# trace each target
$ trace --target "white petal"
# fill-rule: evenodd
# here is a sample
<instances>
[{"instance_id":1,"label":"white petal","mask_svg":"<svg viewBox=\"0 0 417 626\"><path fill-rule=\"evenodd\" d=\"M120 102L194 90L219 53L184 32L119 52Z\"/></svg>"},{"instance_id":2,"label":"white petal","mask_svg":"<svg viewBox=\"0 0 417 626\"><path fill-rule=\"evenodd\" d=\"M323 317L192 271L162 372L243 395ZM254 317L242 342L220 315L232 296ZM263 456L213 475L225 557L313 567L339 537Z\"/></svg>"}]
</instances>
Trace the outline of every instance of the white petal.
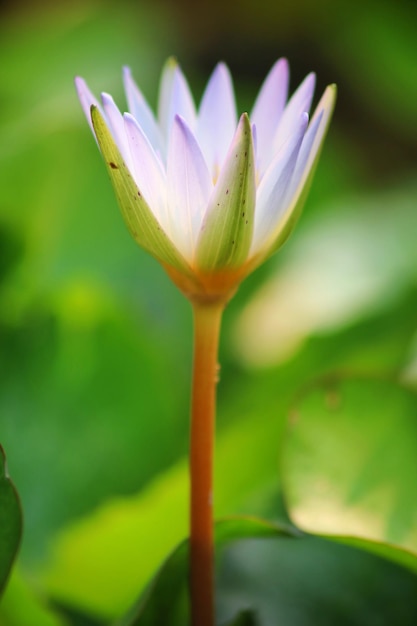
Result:
<instances>
[{"instance_id":1,"label":"white petal","mask_svg":"<svg viewBox=\"0 0 417 626\"><path fill-rule=\"evenodd\" d=\"M192 259L198 234L213 185L204 157L194 136L183 118L176 116L173 123L169 146L167 170L169 207L171 219L171 229L174 243L188 260Z\"/></svg>"},{"instance_id":2,"label":"white petal","mask_svg":"<svg viewBox=\"0 0 417 626\"><path fill-rule=\"evenodd\" d=\"M110 94L102 93L101 95L105 117L114 140L129 170L132 171L132 162L124 125L123 117Z\"/></svg>"},{"instance_id":3,"label":"white petal","mask_svg":"<svg viewBox=\"0 0 417 626\"><path fill-rule=\"evenodd\" d=\"M293 179L290 186L288 194L288 198L293 204L297 200L309 175L311 170L315 163L318 152L321 148L334 106L336 95L336 90L334 86L329 86L326 89L314 113L313 117L303 140L297 161Z\"/></svg>"},{"instance_id":4,"label":"white petal","mask_svg":"<svg viewBox=\"0 0 417 626\"><path fill-rule=\"evenodd\" d=\"M254 151L255 161L256 163L256 158L258 146L257 133L257 129L256 124L252 124L252 134Z\"/></svg>"},{"instance_id":5,"label":"white petal","mask_svg":"<svg viewBox=\"0 0 417 626\"><path fill-rule=\"evenodd\" d=\"M125 114L124 119L126 134L130 150L133 163L133 172L134 179L141 193L144 197L147 203L167 234L170 235L167 205L166 182L166 177L161 163L148 139L145 135L135 119L129 114Z\"/></svg>"},{"instance_id":6,"label":"white petal","mask_svg":"<svg viewBox=\"0 0 417 626\"><path fill-rule=\"evenodd\" d=\"M173 58L169 58L165 64L162 72L159 89L158 106L158 119L160 127L164 134L164 140L167 141L167 136L165 131L166 121L168 119L174 73L177 66L177 61Z\"/></svg>"},{"instance_id":7,"label":"white petal","mask_svg":"<svg viewBox=\"0 0 417 626\"><path fill-rule=\"evenodd\" d=\"M92 131L95 136L95 134L91 118L91 106L94 105L98 108L103 116L103 109L89 89L85 81L80 77L75 77L75 84L78 96L85 115Z\"/></svg>"},{"instance_id":8,"label":"white petal","mask_svg":"<svg viewBox=\"0 0 417 626\"><path fill-rule=\"evenodd\" d=\"M123 77L125 90L128 103L129 111L137 121L145 134L156 151L160 153L164 152L163 147L162 136L152 111L143 95L133 79L131 73L130 68L124 66L123 71Z\"/></svg>"},{"instance_id":9,"label":"white petal","mask_svg":"<svg viewBox=\"0 0 417 626\"><path fill-rule=\"evenodd\" d=\"M315 73L310 73L304 80L295 92L288 103L282 115L274 140L274 152L278 151L280 147L294 131L294 128L297 127L300 117L303 112L309 112L313 96L315 84Z\"/></svg>"},{"instance_id":10,"label":"white petal","mask_svg":"<svg viewBox=\"0 0 417 626\"><path fill-rule=\"evenodd\" d=\"M257 165L262 175L272 158L273 140L275 134L286 103L288 94L289 72L288 63L286 59L280 59L274 65L268 74L261 88L254 105L250 118L257 128L257 136L258 154Z\"/></svg>"},{"instance_id":11,"label":"white petal","mask_svg":"<svg viewBox=\"0 0 417 626\"><path fill-rule=\"evenodd\" d=\"M232 81L229 71L225 64L219 63L211 75L201 101L198 117L196 134L214 180L216 179L234 135L237 125L236 107Z\"/></svg>"},{"instance_id":12,"label":"white petal","mask_svg":"<svg viewBox=\"0 0 417 626\"><path fill-rule=\"evenodd\" d=\"M193 130L196 119L196 114L194 102L187 82L178 65L175 60L171 59L167 63L162 74L160 90L158 113L160 127L164 138L167 143L170 136L171 128L176 115L180 115Z\"/></svg>"},{"instance_id":13,"label":"white petal","mask_svg":"<svg viewBox=\"0 0 417 626\"><path fill-rule=\"evenodd\" d=\"M119 151L112 135L106 123L97 108L93 106L91 113L96 136L108 170L123 217L132 235L138 243L160 261L173 267L187 275L192 280L191 269L174 245L161 226L136 185L133 175L128 169Z\"/></svg>"},{"instance_id":14,"label":"white petal","mask_svg":"<svg viewBox=\"0 0 417 626\"><path fill-rule=\"evenodd\" d=\"M295 169L300 148L308 123L308 114L304 113L299 116L297 128L281 148L265 174L258 188L255 215L255 228L251 248L251 254L256 254L261 248L270 244L274 237L276 230L285 211L286 205L287 192Z\"/></svg>"},{"instance_id":15,"label":"white petal","mask_svg":"<svg viewBox=\"0 0 417 626\"><path fill-rule=\"evenodd\" d=\"M282 203L281 217L270 237L261 244L263 248L254 251L257 257L257 263L268 257L284 243L290 234L301 213L315 169L334 106L336 97L336 87L332 85L326 89L317 108L307 131L304 136L298 155L292 179L287 189L285 198Z\"/></svg>"}]
</instances>

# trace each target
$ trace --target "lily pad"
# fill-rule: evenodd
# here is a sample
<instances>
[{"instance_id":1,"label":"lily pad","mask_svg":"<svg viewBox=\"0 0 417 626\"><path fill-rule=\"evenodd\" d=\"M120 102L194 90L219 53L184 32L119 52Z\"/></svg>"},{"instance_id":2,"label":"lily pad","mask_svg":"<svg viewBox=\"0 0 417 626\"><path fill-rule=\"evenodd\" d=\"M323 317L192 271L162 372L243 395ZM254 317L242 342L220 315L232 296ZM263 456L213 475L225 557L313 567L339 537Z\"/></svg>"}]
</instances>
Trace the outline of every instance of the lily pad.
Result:
<instances>
[{"instance_id":1,"label":"lily pad","mask_svg":"<svg viewBox=\"0 0 417 626\"><path fill-rule=\"evenodd\" d=\"M157 624L166 624L172 626L189 624L188 584L188 542L184 540L169 557L147 589L127 616L118 622L116 626L153 626ZM230 543L240 539L255 538L268 538L282 536L288 537L293 535L292 531L258 519L247 517L238 517L218 521L214 530L217 551ZM250 624L249 615L236 617L238 624Z\"/></svg>"},{"instance_id":2,"label":"lily pad","mask_svg":"<svg viewBox=\"0 0 417 626\"><path fill-rule=\"evenodd\" d=\"M256 626L375 626L390 626L395 623L404 626L414 626L417 622L417 577L408 570L368 552L330 540L306 535L296 539L278 536L270 539L246 539L227 546L223 551L218 575L217 614L219 626L227 625L243 609L250 609L256 621Z\"/></svg>"},{"instance_id":3,"label":"lily pad","mask_svg":"<svg viewBox=\"0 0 417 626\"><path fill-rule=\"evenodd\" d=\"M334 378L319 384L300 399L292 415L283 453L283 478L284 492L291 518L301 530L329 537L365 549L397 562L417 573L417 394L395 381L366 379Z\"/></svg>"}]
</instances>

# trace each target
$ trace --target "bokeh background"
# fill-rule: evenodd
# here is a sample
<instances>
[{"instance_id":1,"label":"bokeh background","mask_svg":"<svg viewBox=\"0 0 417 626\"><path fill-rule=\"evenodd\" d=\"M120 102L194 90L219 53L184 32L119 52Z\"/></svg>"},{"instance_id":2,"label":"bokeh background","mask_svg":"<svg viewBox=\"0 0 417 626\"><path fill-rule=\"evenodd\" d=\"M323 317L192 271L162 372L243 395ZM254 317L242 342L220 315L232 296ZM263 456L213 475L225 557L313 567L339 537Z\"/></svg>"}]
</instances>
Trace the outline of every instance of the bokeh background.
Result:
<instances>
[{"instance_id":1,"label":"bokeh background","mask_svg":"<svg viewBox=\"0 0 417 626\"><path fill-rule=\"evenodd\" d=\"M153 107L156 102L160 70L168 55L177 56L198 101L209 75L219 58L227 62L233 74L239 111L249 110L264 76L277 58L285 55L290 61L292 91L311 69L318 77L316 102L327 83L338 83L339 100L311 193L297 231L279 254L247 280L225 313L221 348L222 372L218 395L217 511L221 514L241 512L283 517L279 473L279 450L288 409L300 387L333 370L375 374L398 371L411 385L417 378L417 4L411 1L245 0L109 2L86 0L79 2L0 2L0 440L8 456L9 469L21 495L25 516L25 534L20 556L20 575L48 595L108 618L125 607L165 554L185 532L186 459L192 338L190 308L157 264L133 243L122 221L103 165L76 98L72 78L81 74L95 92L109 91L124 110L121 67L127 63ZM129 532L128 515L138 518L154 549L135 560L121 544ZM104 592L110 554L137 577L127 587L113 577L114 597ZM97 582L95 591L84 591L92 578Z\"/></svg>"}]
</instances>

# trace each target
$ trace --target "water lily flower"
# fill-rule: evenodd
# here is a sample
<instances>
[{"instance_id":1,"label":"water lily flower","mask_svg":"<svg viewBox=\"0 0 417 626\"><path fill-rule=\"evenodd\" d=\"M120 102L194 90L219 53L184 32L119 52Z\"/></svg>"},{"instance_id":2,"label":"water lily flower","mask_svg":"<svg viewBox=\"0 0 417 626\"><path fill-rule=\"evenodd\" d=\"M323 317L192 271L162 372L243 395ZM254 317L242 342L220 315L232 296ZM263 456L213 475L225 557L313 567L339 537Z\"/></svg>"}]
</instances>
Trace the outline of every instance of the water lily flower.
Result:
<instances>
[{"instance_id":1,"label":"water lily flower","mask_svg":"<svg viewBox=\"0 0 417 626\"><path fill-rule=\"evenodd\" d=\"M244 277L270 256L285 242L299 216L310 184L334 105L336 92L335 85L327 86L310 121L309 115L315 84L315 74L309 74L287 102L289 73L287 61L283 58L276 62L263 83L250 115L243 113L238 121L231 75L222 62L214 69L197 110L186 79L176 61L169 59L162 73L158 110L156 117L133 79L129 68L124 69L124 82L129 112L122 115L110 95L103 93L99 104L82 78L76 78L76 86L82 106L106 163L124 219L135 240L161 263L178 286L191 299L227 298Z\"/></svg>"}]
</instances>

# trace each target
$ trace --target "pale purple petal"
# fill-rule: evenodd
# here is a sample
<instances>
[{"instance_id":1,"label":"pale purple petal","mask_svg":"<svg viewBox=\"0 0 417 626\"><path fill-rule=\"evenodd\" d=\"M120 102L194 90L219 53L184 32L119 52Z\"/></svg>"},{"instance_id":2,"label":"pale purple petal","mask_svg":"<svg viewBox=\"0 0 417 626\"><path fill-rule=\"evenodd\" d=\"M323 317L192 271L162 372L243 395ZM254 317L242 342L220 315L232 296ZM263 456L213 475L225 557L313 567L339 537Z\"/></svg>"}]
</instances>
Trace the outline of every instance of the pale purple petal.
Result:
<instances>
[{"instance_id":1,"label":"pale purple petal","mask_svg":"<svg viewBox=\"0 0 417 626\"><path fill-rule=\"evenodd\" d=\"M192 259L194 253L195 245L212 187L211 177L202 153L194 136L184 119L176 115L173 123L169 145L167 169L169 208L171 217L171 230L174 243L187 259Z\"/></svg>"},{"instance_id":2,"label":"pale purple petal","mask_svg":"<svg viewBox=\"0 0 417 626\"><path fill-rule=\"evenodd\" d=\"M123 117L111 96L106 93L102 93L101 95L105 117L114 140L129 170L132 171L132 162L124 125Z\"/></svg>"},{"instance_id":3,"label":"pale purple petal","mask_svg":"<svg viewBox=\"0 0 417 626\"><path fill-rule=\"evenodd\" d=\"M315 73L310 73L304 80L295 92L289 101L281 117L279 124L278 129L274 138L274 152L276 153L280 147L294 131L294 128L297 127L300 116L303 112L309 112L313 96L315 85Z\"/></svg>"},{"instance_id":4,"label":"pale purple petal","mask_svg":"<svg viewBox=\"0 0 417 626\"><path fill-rule=\"evenodd\" d=\"M124 66L123 71L123 76L124 84L129 110L140 126L154 148L156 152L163 153L164 149L161 133L152 111L143 95L133 79L130 68Z\"/></svg>"},{"instance_id":5,"label":"pale purple petal","mask_svg":"<svg viewBox=\"0 0 417 626\"><path fill-rule=\"evenodd\" d=\"M162 76L161 82L158 113L159 121L161 130L166 142L170 136L171 128L176 115L180 115L187 123L189 127L193 129L195 127L196 117L195 105L187 82L177 63L171 59L167 63Z\"/></svg>"},{"instance_id":6,"label":"pale purple petal","mask_svg":"<svg viewBox=\"0 0 417 626\"><path fill-rule=\"evenodd\" d=\"M174 73L178 65L176 60L172 57L167 60L164 66L161 76L158 101L158 115L157 115L160 128L164 135L164 140L167 144L167 138L165 126L166 126L166 120L168 119Z\"/></svg>"},{"instance_id":7,"label":"pale purple petal","mask_svg":"<svg viewBox=\"0 0 417 626\"><path fill-rule=\"evenodd\" d=\"M263 174L271 160L273 155L273 140L280 120L284 110L288 95L289 71L287 59L280 59L274 65L267 76L261 88L254 105L250 118L252 122L256 125L257 131L258 153L257 166L261 174Z\"/></svg>"},{"instance_id":8,"label":"pale purple petal","mask_svg":"<svg viewBox=\"0 0 417 626\"><path fill-rule=\"evenodd\" d=\"M225 64L219 63L213 71L203 95L199 110L196 133L199 142L214 181L217 177L237 127L237 117L235 100L232 81L229 71Z\"/></svg>"},{"instance_id":9,"label":"pale purple petal","mask_svg":"<svg viewBox=\"0 0 417 626\"><path fill-rule=\"evenodd\" d=\"M254 151L255 161L256 163L256 157L258 148L257 129L256 124L252 124L252 134Z\"/></svg>"},{"instance_id":10,"label":"pale purple petal","mask_svg":"<svg viewBox=\"0 0 417 626\"><path fill-rule=\"evenodd\" d=\"M308 113L302 113L299 117L297 127L278 152L263 178L257 190L257 195L255 217L255 229L250 253L255 254L265 245L269 244L274 235L286 208L286 201L287 193L296 165L300 147L308 125Z\"/></svg>"},{"instance_id":11,"label":"pale purple petal","mask_svg":"<svg viewBox=\"0 0 417 626\"><path fill-rule=\"evenodd\" d=\"M296 202L313 167L316 161L317 155L323 142L324 138L334 106L336 94L335 86L329 86L326 89L314 113L313 117L303 140L297 161L293 179L290 186L288 194L288 200L292 203Z\"/></svg>"},{"instance_id":12,"label":"pale purple petal","mask_svg":"<svg viewBox=\"0 0 417 626\"><path fill-rule=\"evenodd\" d=\"M103 109L92 93L89 89L85 81L80 77L75 77L75 84L78 96L85 115L92 131L95 136L94 129L92 124L91 115L91 106L93 105L97 107L104 117Z\"/></svg>"},{"instance_id":13,"label":"pale purple petal","mask_svg":"<svg viewBox=\"0 0 417 626\"><path fill-rule=\"evenodd\" d=\"M148 139L134 117L130 114L126 113L124 116L126 135L130 150L133 163L133 176L138 188L145 199L148 205L168 235L170 234L168 229L169 223L166 192L166 179L165 172L161 163Z\"/></svg>"}]
</instances>

